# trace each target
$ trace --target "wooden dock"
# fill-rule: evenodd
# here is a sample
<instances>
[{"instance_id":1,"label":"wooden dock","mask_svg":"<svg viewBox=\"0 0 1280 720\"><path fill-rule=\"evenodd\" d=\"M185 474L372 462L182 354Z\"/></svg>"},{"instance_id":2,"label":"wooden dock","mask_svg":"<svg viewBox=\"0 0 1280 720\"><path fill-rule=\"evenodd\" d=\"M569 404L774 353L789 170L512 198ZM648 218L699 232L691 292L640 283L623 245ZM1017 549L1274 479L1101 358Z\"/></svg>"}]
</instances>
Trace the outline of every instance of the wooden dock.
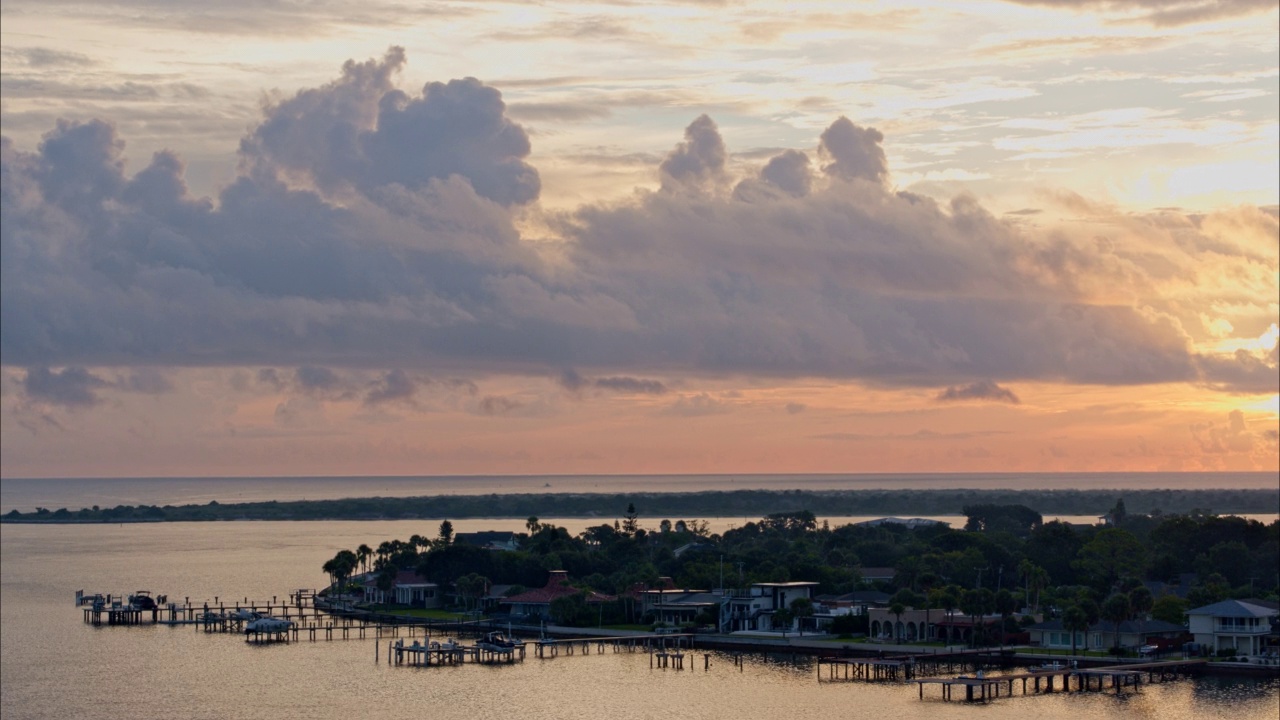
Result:
<instances>
[{"instance_id":1,"label":"wooden dock","mask_svg":"<svg viewBox=\"0 0 1280 720\"><path fill-rule=\"evenodd\" d=\"M436 642L420 643L417 639L407 646L402 639L388 645L388 664L403 664L422 667L434 665L449 665L467 662L487 664L522 662L526 656L526 645L520 642L509 648L488 648L478 645L443 644Z\"/></svg>"},{"instance_id":2,"label":"wooden dock","mask_svg":"<svg viewBox=\"0 0 1280 720\"><path fill-rule=\"evenodd\" d=\"M1137 689L1144 681L1148 683L1173 679L1188 675L1194 667L1207 663L1205 659L1178 660L1124 664L1087 669L1071 668L1034 670L1027 672L1003 675L987 676L980 674L950 678L933 678L917 679L920 699L924 699L924 685L933 684L941 686L943 701L954 700L954 688L963 686L965 702L986 702L1003 696L1013 696L1016 683L1020 682L1022 695L1056 692L1079 692L1102 691L1109 688L1119 693L1126 688ZM1077 680L1072 689L1072 678Z\"/></svg>"}]
</instances>

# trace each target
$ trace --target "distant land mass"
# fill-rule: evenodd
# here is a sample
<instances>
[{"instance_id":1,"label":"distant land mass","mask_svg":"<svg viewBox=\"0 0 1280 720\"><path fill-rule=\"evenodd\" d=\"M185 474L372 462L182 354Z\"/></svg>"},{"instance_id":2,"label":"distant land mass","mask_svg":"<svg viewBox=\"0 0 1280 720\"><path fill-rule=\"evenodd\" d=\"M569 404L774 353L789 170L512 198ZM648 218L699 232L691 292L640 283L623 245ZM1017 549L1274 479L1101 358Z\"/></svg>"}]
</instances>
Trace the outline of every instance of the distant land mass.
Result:
<instances>
[{"instance_id":1,"label":"distant land mass","mask_svg":"<svg viewBox=\"0 0 1280 720\"><path fill-rule=\"evenodd\" d=\"M804 490L769 490L451 495L388 498L383 497L313 500L171 505L120 505L109 508L12 510L0 517L0 521L35 523L173 522L236 520L369 520L558 517L600 517L602 522L621 517L630 503L645 517L693 518L746 516L808 510L820 516L917 515L961 515L966 504L1020 504L1046 515L1103 515L1122 499L1131 513L1174 514L1280 514L1280 489L1225 489L1025 490L961 489L816 491Z\"/></svg>"}]
</instances>

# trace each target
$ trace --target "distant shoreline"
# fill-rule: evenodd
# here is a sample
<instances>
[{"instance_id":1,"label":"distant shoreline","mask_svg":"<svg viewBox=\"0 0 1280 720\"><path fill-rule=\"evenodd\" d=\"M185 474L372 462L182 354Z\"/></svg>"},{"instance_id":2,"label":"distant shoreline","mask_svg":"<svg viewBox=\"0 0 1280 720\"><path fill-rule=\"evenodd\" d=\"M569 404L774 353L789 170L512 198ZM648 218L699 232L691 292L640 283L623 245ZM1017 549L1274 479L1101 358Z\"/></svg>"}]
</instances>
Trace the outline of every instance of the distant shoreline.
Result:
<instances>
[{"instance_id":1,"label":"distant shoreline","mask_svg":"<svg viewBox=\"0 0 1280 720\"><path fill-rule=\"evenodd\" d=\"M1280 488L1266 490L1230 488L1191 490L1162 489L1086 490L1000 490L957 488L953 489L783 490L747 490L678 492L531 493L350 498L345 499L192 504L160 506L143 504L73 510L44 508L26 513L15 510L0 516L0 522L45 524L254 520L376 520L557 517L566 518L600 518L601 522L620 516L631 502L647 517L702 518L763 516L770 513L806 510L825 516L894 516L963 515L963 506L986 503L1024 505L1044 515L1103 515L1122 498L1131 513L1181 514L1193 512L1270 515L1280 513Z\"/></svg>"}]
</instances>

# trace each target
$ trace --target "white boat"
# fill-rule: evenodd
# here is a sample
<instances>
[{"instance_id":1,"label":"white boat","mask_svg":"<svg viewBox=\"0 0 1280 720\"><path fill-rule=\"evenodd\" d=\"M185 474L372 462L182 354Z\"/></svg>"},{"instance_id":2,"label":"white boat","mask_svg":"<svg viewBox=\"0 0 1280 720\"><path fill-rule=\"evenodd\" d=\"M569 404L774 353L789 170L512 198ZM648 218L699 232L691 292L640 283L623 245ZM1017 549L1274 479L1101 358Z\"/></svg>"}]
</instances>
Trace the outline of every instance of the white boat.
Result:
<instances>
[{"instance_id":1,"label":"white boat","mask_svg":"<svg viewBox=\"0 0 1280 720\"><path fill-rule=\"evenodd\" d=\"M266 616L248 622L245 626L245 633L280 633L285 632L291 628L294 623L288 620Z\"/></svg>"}]
</instances>

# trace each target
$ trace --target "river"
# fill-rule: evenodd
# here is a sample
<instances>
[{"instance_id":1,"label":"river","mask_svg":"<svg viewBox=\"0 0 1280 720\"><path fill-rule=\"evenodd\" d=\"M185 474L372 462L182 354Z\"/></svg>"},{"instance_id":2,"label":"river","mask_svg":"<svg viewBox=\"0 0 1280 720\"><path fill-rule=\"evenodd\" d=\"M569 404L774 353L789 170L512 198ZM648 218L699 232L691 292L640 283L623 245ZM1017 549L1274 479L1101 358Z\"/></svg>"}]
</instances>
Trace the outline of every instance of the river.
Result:
<instances>
[{"instance_id":1,"label":"river","mask_svg":"<svg viewBox=\"0 0 1280 720\"><path fill-rule=\"evenodd\" d=\"M514 718L738 718L761 717L858 718L1064 718L1275 719L1280 702L1280 682L1207 678L1144 686L1139 692L1012 697L982 707L918 698L915 685L816 682L813 664L751 658L740 670L728 658L713 654L709 671L700 660L684 671L650 669L646 654L574 655L507 666L397 667L376 661L373 639L253 646L234 635L207 635L187 627L88 627L73 604L74 591L125 593L141 588L192 600L278 597L322 582L321 564L338 550L436 530L419 521L382 522L249 522L63 526L0 526L0 712L5 720L32 718L237 718L332 720L359 718L465 718L469 720L510 720ZM457 520L458 530L482 529Z\"/></svg>"}]
</instances>

